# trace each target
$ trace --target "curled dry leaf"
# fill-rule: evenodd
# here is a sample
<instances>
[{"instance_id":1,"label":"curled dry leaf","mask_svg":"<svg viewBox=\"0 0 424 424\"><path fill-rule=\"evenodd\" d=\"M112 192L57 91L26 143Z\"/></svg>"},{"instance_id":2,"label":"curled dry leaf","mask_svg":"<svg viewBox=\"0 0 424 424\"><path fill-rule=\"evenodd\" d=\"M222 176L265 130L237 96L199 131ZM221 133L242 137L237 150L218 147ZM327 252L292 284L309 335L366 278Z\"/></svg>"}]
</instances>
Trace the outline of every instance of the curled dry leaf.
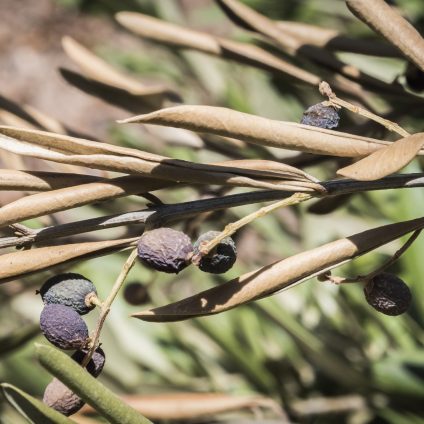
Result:
<instances>
[{"instance_id":1,"label":"curled dry leaf","mask_svg":"<svg viewBox=\"0 0 424 424\"><path fill-rule=\"evenodd\" d=\"M419 68L424 72L424 40L416 29L393 8L383 0L373 0L372 2L365 0L346 0L346 4L352 13L378 33L384 37L398 49L400 53L410 60Z\"/></svg>"},{"instance_id":2,"label":"curled dry leaf","mask_svg":"<svg viewBox=\"0 0 424 424\"><path fill-rule=\"evenodd\" d=\"M67 54L83 71L85 75L92 79L100 82L129 92L134 95L141 96L163 95L170 91L164 85L158 84L150 86L142 83L136 79L121 72L115 69L69 36L65 36L62 40L62 46Z\"/></svg>"},{"instance_id":3,"label":"curled dry leaf","mask_svg":"<svg viewBox=\"0 0 424 424\"><path fill-rule=\"evenodd\" d=\"M325 244L317 248L300 253L243 275L224 284L212 288L177 302L164 306L133 314L134 317L147 321L160 322L175 321L220 313L254 300L269 296L278 291L292 287L317 275L345 263L378 247L388 243L410 232L424 227L424 217L388 225L369 230Z\"/></svg>"},{"instance_id":4,"label":"curled dry leaf","mask_svg":"<svg viewBox=\"0 0 424 424\"><path fill-rule=\"evenodd\" d=\"M276 147L311 153L347 157L359 157L368 155L386 145L390 144L390 142L329 130L288 122L277 121L232 110L227 108L207 106L193 106L186 105L167 108L151 113L130 118L118 122L125 123L147 123L179 127L201 132L206 132L240 139L259 145Z\"/></svg>"},{"instance_id":5,"label":"curled dry leaf","mask_svg":"<svg viewBox=\"0 0 424 424\"><path fill-rule=\"evenodd\" d=\"M227 39L192 30L138 13L132 12L119 12L116 16L117 21L131 31L145 38L149 38L162 43L173 46L192 49L208 54L222 57L230 59L262 69L279 74L285 74L299 81L316 86L320 83L321 78L276 56L261 48L256 46Z\"/></svg>"},{"instance_id":6,"label":"curled dry leaf","mask_svg":"<svg viewBox=\"0 0 424 424\"><path fill-rule=\"evenodd\" d=\"M0 227L28 219L69 209L85 205L92 203L140 193L158 189L169 186L168 182L161 180L157 181L152 179L132 176L125 176L112 179L106 179L96 182L77 185L26 196L0 207Z\"/></svg>"},{"instance_id":7,"label":"curled dry leaf","mask_svg":"<svg viewBox=\"0 0 424 424\"><path fill-rule=\"evenodd\" d=\"M35 191L45 191L82 184L95 182L100 180L103 178L89 175L66 173L62 173L35 171L23 171L7 169L0 169L0 190Z\"/></svg>"},{"instance_id":8,"label":"curled dry leaf","mask_svg":"<svg viewBox=\"0 0 424 424\"><path fill-rule=\"evenodd\" d=\"M338 174L355 180L366 181L377 180L398 171L414 159L424 145L424 133L417 133L403 138L384 148L377 151L353 164L338 170Z\"/></svg>"},{"instance_id":9,"label":"curled dry leaf","mask_svg":"<svg viewBox=\"0 0 424 424\"><path fill-rule=\"evenodd\" d=\"M128 239L123 239L107 241L78 243L52 246L14 252L6 254L0 256L0 283L4 283L27 275L46 270L55 266L73 261L100 256L125 249L135 244L138 238L130 238Z\"/></svg>"},{"instance_id":10,"label":"curled dry leaf","mask_svg":"<svg viewBox=\"0 0 424 424\"><path fill-rule=\"evenodd\" d=\"M141 395L125 396L121 399L131 407L150 419L165 420L187 420L192 419L240 410L261 407L271 409L280 416L282 412L278 404L271 399L258 396L232 396L227 394L213 393L165 393L154 395ZM87 414L94 412L91 407L85 406L81 412Z\"/></svg>"},{"instance_id":11,"label":"curled dry leaf","mask_svg":"<svg viewBox=\"0 0 424 424\"><path fill-rule=\"evenodd\" d=\"M91 168L101 169L134 174L141 174L149 177L176 182L188 182L198 184L215 184L286 190L290 190L290 182L278 172L273 173L271 177L270 171L262 171L226 166L222 164L202 164L169 158L133 149L62 135L39 131L0 126L0 148L17 154L30 156L62 163L82 165ZM300 186L291 190L307 191L322 190L319 184L311 183L309 178L305 178L305 184L303 188ZM300 170L299 176L303 174Z\"/></svg>"}]
</instances>

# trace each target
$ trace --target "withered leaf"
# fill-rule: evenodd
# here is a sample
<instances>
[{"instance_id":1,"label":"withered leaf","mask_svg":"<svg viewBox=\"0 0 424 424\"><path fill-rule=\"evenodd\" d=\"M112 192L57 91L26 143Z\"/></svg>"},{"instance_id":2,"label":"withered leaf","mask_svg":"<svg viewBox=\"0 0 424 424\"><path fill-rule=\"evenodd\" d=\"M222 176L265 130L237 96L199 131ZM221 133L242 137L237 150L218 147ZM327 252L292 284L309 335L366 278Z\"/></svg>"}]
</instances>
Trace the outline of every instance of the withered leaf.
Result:
<instances>
[{"instance_id":1,"label":"withered leaf","mask_svg":"<svg viewBox=\"0 0 424 424\"><path fill-rule=\"evenodd\" d=\"M127 248L135 244L137 238L131 238L129 239L124 239L108 241L77 243L44 247L5 254L0 256L0 283L4 283L15 279L21 277L45 270L60 264L67 263L72 261L101 256Z\"/></svg>"},{"instance_id":2,"label":"withered leaf","mask_svg":"<svg viewBox=\"0 0 424 424\"><path fill-rule=\"evenodd\" d=\"M197 418L204 416L211 416L228 412L246 409L261 407L272 409L279 415L281 414L281 409L277 403L271 399L259 396L236 396L220 393L165 393L154 395L133 395L121 397L131 407L150 419L165 420L185 420ZM90 413L94 410L86 405L81 412L84 413Z\"/></svg>"},{"instance_id":3,"label":"withered leaf","mask_svg":"<svg viewBox=\"0 0 424 424\"><path fill-rule=\"evenodd\" d=\"M362 181L369 181L379 179L398 171L411 162L420 151L424 145L424 133L417 133L401 139L384 148L379 150L349 166L342 168L337 171L338 174L346 177Z\"/></svg>"},{"instance_id":4,"label":"withered leaf","mask_svg":"<svg viewBox=\"0 0 424 424\"><path fill-rule=\"evenodd\" d=\"M175 321L220 313L254 300L269 296L276 292L292 287L317 275L338 266L402 236L410 232L424 227L424 217L416 219L383 226L369 230L325 244L319 247L303 252L248 273L230 281L177 302L164 306L133 314L134 317L147 321L158 322Z\"/></svg>"},{"instance_id":5,"label":"withered leaf","mask_svg":"<svg viewBox=\"0 0 424 424\"><path fill-rule=\"evenodd\" d=\"M146 123L179 127L201 132L206 132L240 139L257 144L282 148L310 153L348 157L361 157L369 154L390 143L385 141L314 127L288 122L277 121L221 107L183 105L162 109L145 115L141 115L120 121L122 123Z\"/></svg>"}]
</instances>

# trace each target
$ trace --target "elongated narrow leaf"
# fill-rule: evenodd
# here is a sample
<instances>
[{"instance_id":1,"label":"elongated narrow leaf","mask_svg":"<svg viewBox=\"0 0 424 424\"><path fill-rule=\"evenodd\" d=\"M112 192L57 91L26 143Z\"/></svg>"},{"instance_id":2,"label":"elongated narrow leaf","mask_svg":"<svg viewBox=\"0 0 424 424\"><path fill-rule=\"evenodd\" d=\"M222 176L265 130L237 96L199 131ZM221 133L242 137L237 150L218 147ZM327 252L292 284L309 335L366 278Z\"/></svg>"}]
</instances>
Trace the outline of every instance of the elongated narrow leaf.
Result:
<instances>
[{"instance_id":1,"label":"elongated narrow leaf","mask_svg":"<svg viewBox=\"0 0 424 424\"><path fill-rule=\"evenodd\" d=\"M169 185L167 181L131 176L126 176L113 179L67 187L26 196L0 207L0 227L28 219L93 203L150 191L165 187Z\"/></svg>"},{"instance_id":2,"label":"elongated narrow leaf","mask_svg":"<svg viewBox=\"0 0 424 424\"><path fill-rule=\"evenodd\" d=\"M159 322L183 320L195 317L220 313L251 301L271 295L278 291L289 288L323 272L345 263L378 247L398 238L407 233L424 227L424 217L417 219L383 226L350 236L295 255L243 275L224 284L212 288L177 302L165 306L133 314L134 317L147 321Z\"/></svg>"},{"instance_id":3,"label":"elongated narrow leaf","mask_svg":"<svg viewBox=\"0 0 424 424\"><path fill-rule=\"evenodd\" d=\"M121 72L115 69L90 51L75 40L68 36L62 38L62 46L69 57L83 70L84 74L93 79L112 86L122 89L139 96L143 96L162 95L169 91L164 85L158 84L149 86L128 75L125 75Z\"/></svg>"},{"instance_id":4,"label":"elongated narrow leaf","mask_svg":"<svg viewBox=\"0 0 424 424\"><path fill-rule=\"evenodd\" d=\"M420 150L424 145L424 133L419 133L401 139L386 147L377 151L353 164L338 170L338 174L346 177L362 181L377 180L400 170L413 160Z\"/></svg>"},{"instance_id":5,"label":"elongated narrow leaf","mask_svg":"<svg viewBox=\"0 0 424 424\"><path fill-rule=\"evenodd\" d=\"M57 265L67 263L76 260L100 256L125 249L131 246L136 242L137 238L130 238L110 241L90 242L61 245L44 247L5 254L0 256L0 284L23 276L28 275L51 268Z\"/></svg>"},{"instance_id":6,"label":"elongated narrow leaf","mask_svg":"<svg viewBox=\"0 0 424 424\"><path fill-rule=\"evenodd\" d=\"M165 393L154 395L140 395L124 396L122 399L130 406L144 415L151 419L164 420L185 420L197 418L204 416L213 416L217 414L234 411L259 407L270 408L279 413L281 409L276 402L271 399L258 396L236 396L220 393ZM92 409L85 406L81 413L89 413Z\"/></svg>"},{"instance_id":7,"label":"elongated narrow leaf","mask_svg":"<svg viewBox=\"0 0 424 424\"><path fill-rule=\"evenodd\" d=\"M31 324L17 329L10 334L9 334L0 338L0 356L6 354L7 354L13 350L23 346L27 342L40 333L39 325L35 324Z\"/></svg>"},{"instance_id":8,"label":"elongated narrow leaf","mask_svg":"<svg viewBox=\"0 0 424 424\"><path fill-rule=\"evenodd\" d=\"M52 347L46 345L36 344L36 354L39 361L48 371L61 381L92 407L112 424L153 424L146 418L122 401L108 389L64 353Z\"/></svg>"},{"instance_id":9,"label":"elongated narrow leaf","mask_svg":"<svg viewBox=\"0 0 424 424\"><path fill-rule=\"evenodd\" d=\"M186 105L167 108L154 112L120 121L122 123L146 123L179 127L201 132L206 132L241 139L252 143L312 153L349 157L360 157L370 154L389 143L378 140L294 123L272 120L220 107L204 106L184 106Z\"/></svg>"},{"instance_id":10,"label":"elongated narrow leaf","mask_svg":"<svg viewBox=\"0 0 424 424\"><path fill-rule=\"evenodd\" d=\"M0 190L35 191L45 191L87 183L90 183L102 180L102 178L96 176L80 174L33 171L23 171L7 169L0 169Z\"/></svg>"},{"instance_id":11,"label":"elongated narrow leaf","mask_svg":"<svg viewBox=\"0 0 424 424\"><path fill-rule=\"evenodd\" d=\"M16 409L31 422L35 424L71 424L75 422L68 418L44 404L44 403L14 386L7 383L2 383L1 386L4 394L6 398L12 405Z\"/></svg>"},{"instance_id":12,"label":"elongated narrow leaf","mask_svg":"<svg viewBox=\"0 0 424 424\"><path fill-rule=\"evenodd\" d=\"M261 175L260 171L226 166L225 163L213 164L204 164L168 158L134 149L121 147L47 132L0 126L0 148L22 155L26 155L56 162L80 165L92 168L102 169L133 174L142 174L150 177L177 182L188 182L198 184L215 184L286 190L290 190L285 181L278 172L274 174L275 180L270 178L270 174L268 170ZM319 190L319 185L311 186L306 177L304 191ZM301 186L295 190L303 191Z\"/></svg>"},{"instance_id":13,"label":"elongated narrow leaf","mask_svg":"<svg viewBox=\"0 0 424 424\"><path fill-rule=\"evenodd\" d=\"M398 49L406 57L411 61L424 72L424 40L418 31L391 6L382 0L374 0L370 2L366 0L346 0L347 7L360 19L375 31L383 36Z\"/></svg>"}]
</instances>

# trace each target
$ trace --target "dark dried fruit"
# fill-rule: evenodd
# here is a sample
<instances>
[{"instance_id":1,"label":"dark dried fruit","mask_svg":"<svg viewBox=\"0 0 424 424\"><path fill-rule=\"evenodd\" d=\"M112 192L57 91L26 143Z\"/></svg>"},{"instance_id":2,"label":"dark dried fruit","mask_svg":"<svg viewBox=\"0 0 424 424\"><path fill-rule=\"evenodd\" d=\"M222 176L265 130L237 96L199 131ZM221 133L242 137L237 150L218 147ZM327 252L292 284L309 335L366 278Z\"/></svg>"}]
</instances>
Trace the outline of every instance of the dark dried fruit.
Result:
<instances>
[{"instance_id":1,"label":"dark dried fruit","mask_svg":"<svg viewBox=\"0 0 424 424\"><path fill-rule=\"evenodd\" d=\"M97 295L96 289L93 283L82 275L74 273L64 273L51 278L44 283L39 292L40 293L45 304L61 304L71 307L81 315L86 314L96 306L87 302L91 294L92 295Z\"/></svg>"},{"instance_id":2,"label":"dark dried fruit","mask_svg":"<svg viewBox=\"0 0 424 424\"><path fill-rule=\"evenodd\" d=\"M137 247L138 251L138 255L143 263L150 267L162 272L171 273L178 273L189 264L189 257L192 251L192 246L190 238L182 232L169 228L159 228L145 232L140 239Z\"/></svg>"},{"instance_id":3,"label":"dark dried fruit","mask_svg":"<svg viewBox=\"0 0 424 424\"><path fill-rule=\"evenodd\" d=\"M367 283L364 289L365 296L367 301L374 309L387 315L395 316L404 313L409 307L412 298L411 293L407 285L399 278L396 275L388 273L382 273L377 275Z\"/></svg>"},{"instance_id":4,"label":"dark dried fruit","mask_svg":"<svg viewBox=\"0 0 424 424\"><path fill-rule=\"evenodd\" d=\"M141 305L150 302L150 297L146 287L142 284L138 282L129 282L124 288L123 294L124 298L129 304L134 305Z\"/></svg>"},{"instance_id":5,"label":"dark dried fruit","mask_svg":"<svg viewBox=\"0 0 424 424\"><path fill-rule=\"evenodd\" d=\"M207 255L202 257L198 265L201 270L205 272L217 274L224 273L230 269L234 264L237 257L237 253L235 243L231 237L226 237L213 249ZM194 255L198 254L201 247L203 245L215 238L220 233L217 231L209 231L198 238L194 245Z\"/></svg>"},{"instance_id":6,"label":"dark dried fruit","mask_svg":"<svg viewBox=\"0 0 424 424\"><path fill-rule=\"evenodd\" d=\"M66 416L70 416L78 411L84 406L85 402L79 397L75 394L66 386L58 379L54 378L47 386L44 393L43 398L43 402L50 407L61 413Z\"/></svg>"},{"instance_id":7,"label":"dark dried fruit","mask_svg":"<svg viewBox=\"0 0 424 424\"><path fill-rule=\"evenodd\" d=\"M338 112L336 108L332 106L326 105L323 103L319 103L309 107L304 113L301 122L301 124L313 126L323 128L330 129L335 128L338 126L340 118Z\"/></svg>"},{"instance_id":8,"label":"dark dried fruit","mask_svg":"<svg viewBox=\"0 0 424 424\"><path fill-rule=\"evenodd\" d=\"M105 362L105 353L99 346L94 352L92 357L88 363L86 369L92 376L96 378L100 374L103 369ZM74 360L81 365L88 351L89 350L78 350L70 357Z\"/></svg>"},{"instance_id":9,"label":"dark dried fruit","mask_svg":"<svg viewBox=\"0 0 424 424\"><path fill-rule=\"evenodd\" d=\"M89 338L88 329L84 321L76 311L70 307L64 305L54 304L49 304L44 307L40 317L40 327L44 335L50 343L64 350L73 349L80 349L85 347Z\"/></svg>"}]
</instances>

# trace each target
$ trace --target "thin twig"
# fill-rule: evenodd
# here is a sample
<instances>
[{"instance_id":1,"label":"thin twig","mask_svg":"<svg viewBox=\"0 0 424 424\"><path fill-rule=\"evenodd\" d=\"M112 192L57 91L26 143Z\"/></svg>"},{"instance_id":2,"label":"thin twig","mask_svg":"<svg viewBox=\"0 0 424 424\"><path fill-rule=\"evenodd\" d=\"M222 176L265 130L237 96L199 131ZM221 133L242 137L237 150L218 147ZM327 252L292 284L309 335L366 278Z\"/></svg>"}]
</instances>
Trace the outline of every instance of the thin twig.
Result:
<instances>
[{"instance_id":1,"label":"thin twig","mask_svg":"<svg viewBox=\"0 0 424 424\"><path fill-rule=\"evenodd\" d=\"M137 257L137 249L133 249L123 266L120 273L117 278L113 286L111 291L106 299L101 306L101 312L98 320L97 325L91 337L90 345L91 346L82 363L82 367L86 367L98 345L100 336L104 323L109 312L112 304L123 284L129 272L133 266Z\"/></svg>"},{"instance_id":2,"label":"thin twig","mask_svg":"<svg viewBox=\"0 0 424 424\"><path fill-rule=\"evenodd\" d=\"M396 123L381 117L361 107L352 104L348 102L337 97L327 82L322 81L319 86L320 93L325 96L329 99L328 104L339 107L343 107L349 110L354 113L358 114L374 121L384 126L389 130L397 133L403 137L409 136L410 134Z\"/></svg>"},{"instance_id":3,"label":"thin twig","mask_svg":"<svg viewBox=\"0 0 424 424\"><path fill-rule=\"evenodd\" d=\"M311 194L301 193L296 193L286 199L284 199L262 208L246 216L235 222L228 224L223 231L206 244L201 246L199 254L193 256L192 261L195 264L199 262L202 256L206 255L223 240L227 237L235 233L239 229L255 220L283 207L295 205L312 198Z\"/></svg>"}]
</instances>

